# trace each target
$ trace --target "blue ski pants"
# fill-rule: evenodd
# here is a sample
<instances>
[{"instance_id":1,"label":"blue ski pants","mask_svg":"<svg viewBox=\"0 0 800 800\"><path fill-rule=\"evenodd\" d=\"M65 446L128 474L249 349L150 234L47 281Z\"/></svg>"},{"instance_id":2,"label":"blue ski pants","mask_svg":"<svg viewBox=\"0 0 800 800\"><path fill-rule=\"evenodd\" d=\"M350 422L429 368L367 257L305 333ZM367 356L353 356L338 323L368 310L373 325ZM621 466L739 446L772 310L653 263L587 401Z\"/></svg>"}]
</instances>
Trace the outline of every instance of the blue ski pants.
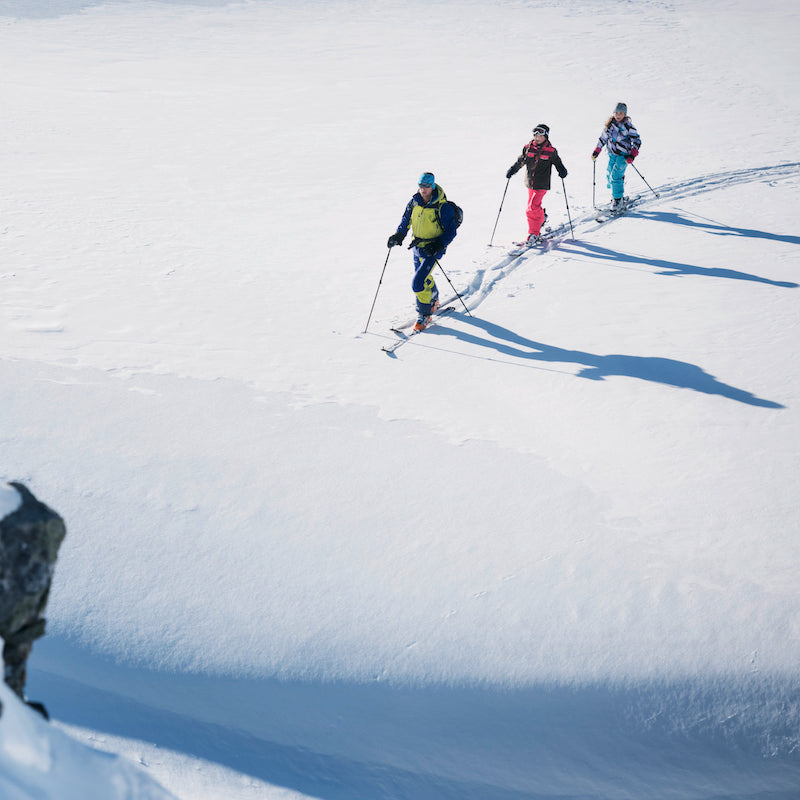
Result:
<instances>
[{"instance_id":1,"label":"blue ski pants","mask_svg":"<svg viewBox=\"0 0 800 800\"><path fill-rule=\"evenodd\" d=\"M626 156L609 153L608 156L607 181L608 188L612 190L612 198L617 199L623 197L624 191L624 178L627 165Z\"/></svg>"},{"instance_id":2,"label":"blue ski pants","mask_svg":"<svg viewBox=\"0 0 800 800\"><path fill-rule=\"evenodd\" d=\"M414 247L413 252L414 266L415 272L412 282L412 290L415 294L417 314L429 315L433 306L438 298L438 291L432 273L440 253L436 256L428 256L419 248Z\"/></svg>"}]
</instances>

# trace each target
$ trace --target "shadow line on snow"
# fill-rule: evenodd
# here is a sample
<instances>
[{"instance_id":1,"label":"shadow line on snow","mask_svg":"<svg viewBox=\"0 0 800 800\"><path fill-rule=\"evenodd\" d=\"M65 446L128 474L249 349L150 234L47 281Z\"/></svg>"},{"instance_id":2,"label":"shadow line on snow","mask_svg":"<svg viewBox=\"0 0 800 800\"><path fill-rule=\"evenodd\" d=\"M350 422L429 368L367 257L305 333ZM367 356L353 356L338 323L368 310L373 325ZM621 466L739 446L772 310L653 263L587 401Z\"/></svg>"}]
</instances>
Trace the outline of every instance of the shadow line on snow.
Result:
<instances>
[{"instance_id":1,"label":"shadow line on snow","mask_svg":"<svg viewBox=\"0 0 800 800\"><path fill-rule=\"evenodd\" d=\"M773 233L754 229L735 227L689 212L683 209L676 209L676 212L637 210L636 215L652 221L703 229L714 235L761 239L791 244L800 245L800 236Z\"/></svg>"},{"instance_id":2,"label":"shadow line on snow","mask_svg":"<svg viewBox=\"0 0 800 800\"><path fill-rule=\"evenodd\" d=\"M533 795L444 779L382 764L369 764L344 757L317 753L306 747L278 744L232 727L200 721L190 717L156 708L61 677L42 675L36 680L45 693L59 696L57 721L103 734L141 741L194 758L221 765L236 772L322 800L396 800L400 798L473 798L490 797L499 800L530 800Z\"/></svg>"},{"instance_id":3,"label":"shadow line on snow","mask_svg":"<svg viewBox=\"0 0 800 800\"><path fill-rule=\"evenodd\" d=\"M723 383L694 364L661 357L634 356L621 354L600 355L582 351L565 349L526 338L504 327L473 315L469 316L458 314L459 320L484 332L488 336L483 336L439 324L426 333L426 337L450 335L463 342L487 348L510 357L543 363L564 364L575 363L584 367L575 377L599 381L615 376L632 378L695 391L703 394L716 395L749 405L772 409L784 409L782 404L755 396L750 392Z\"/></svg>"},{"instance_id":4,"label":"shadow line on snow","mask_svg":"<svg viewBox=\"0 0 800 800\"><path fill-rule=\"evenodd\" d=\"M751 281L781 288L798 288L799 283L784 281L777 281L760 276L726 268L709 268L678 262L625 253L583 241L577 240L563 245L558 249L567 253L587 255L592 258L617 263L640 264L662 270L657 274L680 277L688 275L736 280Z\"/></svg>"},{"instance_id":5,"label":"shadow line on snow","mask_svg":"<svg viewBox=\"0 0 800 800\"><path fill-rule=\"evenodd\" d=\"M141 741L193 758L217 764L244 775L321 800L481 800L486 797L495 800L549 800L549 796L535 794L413 771L386 764L361 762L343 756L318 753L304 746L279 744L235 728L203 721L143 704L110 692L99 690L65 678L42 674L36 678L44 693L59 696L56 721L103 734ZM262 703L254 690L253 704ZM270 714L270 707L265 704L263 713Z\"/></svg>"},{"instance_id":6,"label":"shadow line on snow","mask_svg":"<svg viewBox=\"0 0 800 800\"><path fill-rule=\"evenodd\" d=\"M647 207L655 202L663 203L754 182L793 180L800 177L800 162L787 163L698 176L681 182L659 186L655 199L644 193L635 209L627 217L700 227L714 235L731 235L800 245L800 237L734 227L677 209L687 216L665 211L646 211ZM661 269L663 275L672 276L690 275L752 281L782 288L797 288L799 284L786 281L776 281L760 276L726 268L705 268L694 265L630 255L592 245L575 238L588 226L595 232L597 209L583 216L574 218L571 235L560 236L548 244L544 251L538 251L537 256L554 249L569 253L569 243L574 246L573 253L588 253L596 258L619 263L638 263ZM492 292L495 286L520 265L527 262L527 257L511 262L505 256L499 262L478 270L464 296L474 302L473 310ZM687 217L694 216L703 222L694 222ZM491 278L484 284L484 276Z\"/></svg>"},{"instance_id":7,"label":"shadow line on snow","mask_svg":"<svg viewBox=\"0 0 800 800\"><path fill-rule=\"evenodd\" d=\"M393 687L383 684L296 685L256 679L208 678L162 674L154 676L161 694L173 695L188 713L180 714L61 676L36 671L36 687L59 721L98 732L142 741L221 765L238 772L324 800L610 800L622 796L652 796L652 788L667 783L696 798L793 800L800 773L800 751L796 723L800 716L800 687L796 680L752 675L738 679L640 683L616 687L600 683L577 687L543 686L505 690L476 687ZM202 721L205 707L224 707L225 723ZM321 752L313 750L312 741L333 724L336 730ZM124 668L113 679L137 685L136 671ZM290 744L273 742L270 729L279 730ZM352 749L373 755L361 760L349 756ZM304 724L291 724L298 715Z\"/></svg>"}]
</instances>

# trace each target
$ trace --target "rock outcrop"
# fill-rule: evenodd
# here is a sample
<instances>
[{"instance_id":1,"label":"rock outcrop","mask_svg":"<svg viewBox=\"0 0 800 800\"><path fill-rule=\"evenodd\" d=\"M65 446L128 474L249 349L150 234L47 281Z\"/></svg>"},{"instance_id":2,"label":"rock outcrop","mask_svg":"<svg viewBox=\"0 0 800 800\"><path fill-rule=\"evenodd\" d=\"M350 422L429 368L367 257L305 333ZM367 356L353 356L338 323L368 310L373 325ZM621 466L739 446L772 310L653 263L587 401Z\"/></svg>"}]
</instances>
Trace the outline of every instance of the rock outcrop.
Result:
<instances>
[{"instance_id":1,"label":"rock outcrop","mask_svg":"<svg viewBox=\"0 0 800 800\"><path fill-rule=\"evenodd\" d=\"M45 627L44 612L48 598L59 548L66 534L64 522L58 514L42 503L22 483L7 484L19 493L21 502L15 511L0 519L0 636L3 640L4 681L24 701L27 661L35 640L44 635ZM44 709L38 704L30 704L44 714Z\"/></svg>"}]
</instances>

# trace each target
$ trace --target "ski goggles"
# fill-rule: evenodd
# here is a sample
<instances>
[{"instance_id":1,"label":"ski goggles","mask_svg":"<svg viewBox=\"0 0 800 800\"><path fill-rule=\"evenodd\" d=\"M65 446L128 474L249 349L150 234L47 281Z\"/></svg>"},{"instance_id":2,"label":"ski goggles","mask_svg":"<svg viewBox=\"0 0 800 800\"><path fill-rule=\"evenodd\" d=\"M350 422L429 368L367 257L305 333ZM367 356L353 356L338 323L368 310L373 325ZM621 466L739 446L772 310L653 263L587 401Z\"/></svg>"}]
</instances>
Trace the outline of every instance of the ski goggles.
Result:
<instances>
[{"instance_id":1,"label":"ski goggles","mask_svg":"<svg viewBox=\"0 0 800 800\"><path fill-rule=\"evenodd\" d=\"M538 135L547 136L546 131L540 128L535 128L533 131L533 135Z\"/></svg>"}]
</instances>

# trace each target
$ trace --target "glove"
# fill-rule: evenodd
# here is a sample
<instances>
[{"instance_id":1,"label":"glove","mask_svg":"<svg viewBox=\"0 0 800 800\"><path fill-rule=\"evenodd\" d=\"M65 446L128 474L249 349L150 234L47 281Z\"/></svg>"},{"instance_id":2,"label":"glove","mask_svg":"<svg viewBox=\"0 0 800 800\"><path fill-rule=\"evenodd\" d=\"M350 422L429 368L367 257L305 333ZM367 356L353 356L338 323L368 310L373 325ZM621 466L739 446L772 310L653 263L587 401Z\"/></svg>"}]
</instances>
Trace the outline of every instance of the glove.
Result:
<instances>
[{"instance_id":1,"label":"glove","mask_svg":"<svg viewBox=\"0 0 800 800\"><path fill-rule=\"evenodd\" d=\"M567 171L564 167L563 171L559 171L559 176L562 180L567 177L568 172Z\"/></svg>"},{"instance_id":2,"label":"glove","mask_svg":"<svg viewBox=\"0 0 800 800\"><path fill-rule=\"evenodd\" d=\"M441 241L438 237L425 244L422 249L426 256L430 257L434 256L442 250Z\"/></svg>"},{"instance_id":3,"label":"glove","mask_svg":"<svg viewBox=\"0 0 800 800\"><path fill-rule=\"evenodd\" d=\"M594 160L599 156L601 152L601 148L600 147L596 147L592 153L591 157L593 161Z\"/></svg>"},{"instance_id":4,"label":"glove","mask_svg":"<svg viewBox=\"0 0 800 800\"><path fill-rule=\"evenodd\" d=\"M631 164L637 156L638 156L639 152L636 148L633 148L630 153L626 158L626 163Z\"/></svg>"},{"instance_id":5,"label":"glove","mask_svg":"<svg viewBox=\"0 0 800 800\"><path fill-rule=\"evenodd\" d=\"M509 179L520 169L519 165L515 164L507 170L506 174L506 178Z\"/></svg>"},{"instance_id":6,"label":"glove","mask_svg":"<svg viewBox=\"0 0 800 800\"><path fill-rule=\"evenodd\" d=\"M401 245L404 239L404 235L398 232L396 232L390 236L387 243L387 247L390 248L397 245Z\"/></svg>"}]
</instances>

